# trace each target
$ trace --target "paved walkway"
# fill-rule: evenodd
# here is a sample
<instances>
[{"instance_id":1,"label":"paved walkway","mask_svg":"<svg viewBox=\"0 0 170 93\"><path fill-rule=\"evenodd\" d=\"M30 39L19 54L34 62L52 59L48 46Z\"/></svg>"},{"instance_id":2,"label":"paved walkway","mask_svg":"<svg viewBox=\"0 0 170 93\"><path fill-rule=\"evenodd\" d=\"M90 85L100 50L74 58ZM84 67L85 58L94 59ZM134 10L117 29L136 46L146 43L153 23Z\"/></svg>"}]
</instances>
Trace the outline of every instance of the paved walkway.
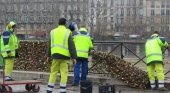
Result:
<instances>
[{"instance_id":1,"label":"paved walkway","mask_svg":"<svg viewBox=\"0 0 170 93\"><path fill-rule=\"evenodd\" d=\"M25 86L23 85L18 85L14 86L11 86L13 90L13 93L35 93L33 92L28 92L25 90ZM67 89L67 93L80 93L80 88L78 87L68 87ZM46 86L48 85L40 85L40 89L41 88L39 92L37 93L46 93ZM59 88L56 87L53 91L53 93L59 93ZM97 87L93 87L93 93L98 93Z\"/></svg>"},{"instance_id":2,"label":"paved walkway","mask_svg":"<svg viewBox=\"0 0 170 93\"><path fill-rule=\"evenodd\" d=\"M93 87L93 93L99 93L99 90L98 85L95 85L99 83L94 83L95 82L97 81L103 84L108 83L109 85L109 82L112 83L120 85L126 85L117 80L113 78L108 80L106 80L102 77L99 77L98 75L98 77L94 75L92 75L88 77L89 79L93 81L94 84ZM165 91L167 92L161 91L154 90L156 91L148 90L143 90L131 88L123 86L116 86L116 92L114 93L170 93L170 91ZM20 71L23 73L18 73L20 72L13 74L15 75L14 79L18 78L16 79L21 80L19 79L23 80L29 79L33 78L42 76L41 75L41 73L39 74L36 72L32 73L32 72L27 73L29 72ZM25 90L25 86L23 85L15 85L11 86L13 90L13 93L35 93L33 92L28 92ZM43 77L45 79L41 79L45 82L41 85L40 84L40 88L41 88L39 92L37 93L46 93L47 84L48 76L49 78L48 74L44 74ZM67 93L80 93L80 88L78 87L67 87ZM59 93L59 84L55 85L57 86L54 90L54 92L52 93ZM71 81L73 79L71 79L72 77L70 76ZM26 74L23 74L24 73ZM28 78L29 77L31 78Z\"/></svg>"},{"instance_id":3,"label":"paved walkway","mask_svg":"<svg viewBox=\"0 0 170 93\"><path fill-rule=\"evenodd\" d=\"M156 91L148 90L143 90L130 88L119 86L116 87L116 92L114 93L170 93L170 91L160 91L154 90ZM13 93L35 93L33 92L27 92L25 89L24 85L15 85L17 86L12 86L13 89ZM67 92L68 93L80 93L80 88L78 87L68 87ZM46 93L46 85L40 85L41 90L37 93ZM98 92L98 88L95 84L95 86L93 86L93 93L100 93ZM57 88L55 88L53 93L59 93L59 89Z\"/></svg>"}]
</instances>

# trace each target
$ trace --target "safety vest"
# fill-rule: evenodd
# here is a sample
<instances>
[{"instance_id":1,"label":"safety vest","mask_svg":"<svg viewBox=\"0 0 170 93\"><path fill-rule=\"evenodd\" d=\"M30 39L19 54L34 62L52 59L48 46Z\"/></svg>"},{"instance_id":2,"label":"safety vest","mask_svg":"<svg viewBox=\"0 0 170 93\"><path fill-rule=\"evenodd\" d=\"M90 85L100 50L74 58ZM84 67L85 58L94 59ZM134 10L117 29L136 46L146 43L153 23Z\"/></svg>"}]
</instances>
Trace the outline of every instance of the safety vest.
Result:
<instances>
[{"instance_id":1,"label":"safety vest","mask_svg":"<svg viewBox=\"0 0 170 93\"><path fill-rule=\"evenodd\" d=\"M87 35L81 34L80 33L74 36L74 41L76 48L77 53L77 57L88 58L88 54L90 53L88 53L90 48L93 48L93 43L92 45L91 37Z\"/></svg>"},{"instance_id":2,"label":"safety vest","mask_svg":"<svg viewBox=\"0 0 170 93\"><path fill-rule=\"evenodd\" d=\"M18 47L19 43L17 38L16 35L10 32L9 41L10 42L6 45L4 45L3 36L1 36L1 53L3 57L8 57L7 51L11 51L12 58L13 57L15 57L15 50L19 48Z\"/></svg>"},{"instance_id":3,"label":"safety vest","mask_svg":"<svg viewBox=\"0 0 170 93\"><path fill-rule=\"evenodd\" d=\"M55 54L56 53L69 57L70 57L70 53L68 49L68 39L70 35L71 31L65 28L67 27L63 26L59 26L58 28L54 29L50 32L51 38L51 55Z\"/></svg>"},{"instance_id":4,"label":"safety vest","mask_svg":"<svg viewBox=\"0 0 170 93\"><path fill-rule=\"evenodd\" d=\"M153 61L161 61L162 62L163 61L163 57L161 48L164 46L168 45L168 43L167 42L163 43L162 42L159 38L160 37L154 37L152 38L147 40L146 44L145 45L146 60L147 64L148 64Z\"/></svg>"}]
</instances>

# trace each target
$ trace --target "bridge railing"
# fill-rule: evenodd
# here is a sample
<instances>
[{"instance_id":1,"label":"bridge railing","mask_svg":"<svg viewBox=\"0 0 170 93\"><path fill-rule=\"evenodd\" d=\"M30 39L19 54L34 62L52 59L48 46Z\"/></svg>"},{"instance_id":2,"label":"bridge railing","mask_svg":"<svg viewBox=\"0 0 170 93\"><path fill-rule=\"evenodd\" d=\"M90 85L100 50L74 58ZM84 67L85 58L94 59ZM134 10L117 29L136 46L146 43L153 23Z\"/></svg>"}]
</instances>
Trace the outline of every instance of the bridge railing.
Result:
<instances>
[{"instance_id":1,"label":"bridge railing","mask_svg":"<svg viewBox=\"0 0 170 93\"><path fill-rule=\"evenodd\" d=\"M135 66L141 62L145 63L145 57L146 59L145 52L145 46L144 48L145 42L143 41L137 41L139 42L133 41L95 41L94 44L94 49L98 51L102 51L106 52L111 53L118 56L123 59L135 59L136 62L133 62L132 66ZM166 50L162 53L164 53L164 60L169 60L170 56L169 51ZM97 64L93 64L89 69L89 71L98 64L100 63L95 63ZM170 71L169 71L164 74L168 74Z\"/></svg>"}]
</instances>

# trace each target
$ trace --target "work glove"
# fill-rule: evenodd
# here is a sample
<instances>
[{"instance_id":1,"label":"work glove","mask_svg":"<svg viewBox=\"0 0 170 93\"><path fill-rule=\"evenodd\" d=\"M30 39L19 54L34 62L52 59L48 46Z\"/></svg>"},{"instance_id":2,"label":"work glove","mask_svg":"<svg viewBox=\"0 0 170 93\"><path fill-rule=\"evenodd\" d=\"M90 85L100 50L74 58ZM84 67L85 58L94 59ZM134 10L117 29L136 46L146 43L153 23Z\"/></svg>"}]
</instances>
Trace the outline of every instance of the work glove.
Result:
<instances>
[{"instance_id":1,"label":"work glove","mask_svg":"<svg viewBox=\"0 0 170 93\"><path fill-rule=\"evenodd\" d=\"M10 57L12 56L12 53L11 52L7 53L9 58Z\"/></svg>"},{"instance_id":2,"label":"work glove","mask_svg":"<svg viewBox=\"0 0 170 93\"><path fill-rule=\"evenodd\" d=\"M51 58L47 56L46 57L46 61L45 59L44 64L48 64L50 62Z\"/></svg>"},{"instance_id":3,"label":"work glove","mask_svg":"<svg viewBox=\"0 0 170 93\"><path fill-rule=\"evenodd\" d=\"M170 45L167 46L168 51L170 51Z\"/></svg>"},{"instance_id":4,"label":"work glove","mask_svg":"<svg viewBox=\"0 0 170 93\"><path fill-rule=\"evenodd\" d=\"M76 59L72 59L69 61L73 61L72 62L67 64L69 64L69 71L72 71L70 72L74 71L74 67L76 63Z\"/></svg>"},{"instance_id":5,"label":"work glove","mask_svg":"<svg viewBox=\"0 0 170 93\"><path fill-rule=\"evenodd\" d=\"M18 58L19 57L18 50L19 49L16 49L15 56L15 58Z\"/></svg>"},{"instance_id":6,"label":"work glove","mask_svg":"<svg viewBox=\"0 0 170 93\"><path fill-rule=\"evenodd\" d=\"M76 63L76 59L72 59L73 65L73 67Z\"/></svg>"}]
</instances>

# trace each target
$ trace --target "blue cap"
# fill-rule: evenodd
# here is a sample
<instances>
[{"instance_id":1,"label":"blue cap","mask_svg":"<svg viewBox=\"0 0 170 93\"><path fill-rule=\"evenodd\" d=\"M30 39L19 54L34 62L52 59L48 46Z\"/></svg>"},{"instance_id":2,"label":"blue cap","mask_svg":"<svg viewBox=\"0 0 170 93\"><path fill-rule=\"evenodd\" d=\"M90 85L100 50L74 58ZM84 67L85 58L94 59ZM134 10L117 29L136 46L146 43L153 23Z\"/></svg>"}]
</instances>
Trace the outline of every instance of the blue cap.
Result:
<instances>
[{"instance_id":1,"label":"blue cap","mask_svg":"<svg viewBox=\"0 0 170 93\"><path fill-rule=\"evenodd\" d=\"M75 22L71 22L68 27L71 31L74 31L75 29L75 25L76 23Z\"/></svg>"}]
</instances>

